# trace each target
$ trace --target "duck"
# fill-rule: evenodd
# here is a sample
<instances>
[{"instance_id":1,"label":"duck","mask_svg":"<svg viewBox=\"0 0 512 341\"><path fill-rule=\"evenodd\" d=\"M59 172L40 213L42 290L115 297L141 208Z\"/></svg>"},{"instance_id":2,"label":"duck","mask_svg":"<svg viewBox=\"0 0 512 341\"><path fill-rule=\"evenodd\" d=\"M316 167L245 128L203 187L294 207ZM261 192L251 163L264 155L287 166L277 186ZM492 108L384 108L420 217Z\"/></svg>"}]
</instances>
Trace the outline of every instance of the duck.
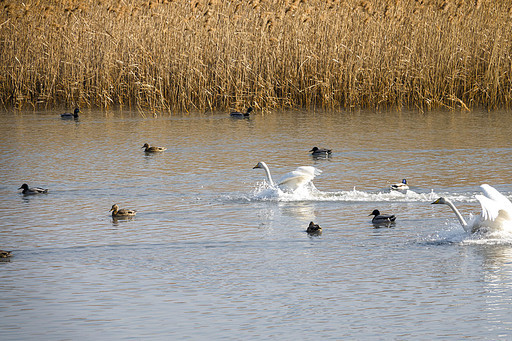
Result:
<instances>
[{"instance_id":1,"label":"duck","mask_svg":"<svg viewBox=\"0 0 512 341\"><path fill-rule=\"evenodd\" d=\"M246 112L245 113L239 112L231 112L230 115L231 117L236 118L248 118L250 114L253 110L253 108L252 107L248 107Z\"/></svg>"},{"instance_id":2,"label":"duck","mask_svg":"<svg viewBox=\"0 0 512 341\"><path fill-rule=\"evenodd\" d=\"M394 222L396 218L396 216L394 215L387 215L381 214L379 210L375 209L369 216L374 216L372 219L372 223L374 224L378 224Z\"/></svg>"},{"instance_id":3,"label":"duck","mask_svg":"<svg viewBox=\"0 0 512 341\"><path fill-rule=\"evenodd\" d=\"M407 180L403 178L401 183L393 184L390 187L391 190L408 190L409 188L408 184L407 186Z\"/></svg>"},{"instance_id":4,"label":"duck","mask_svg":"<svg viewBox=\"0 0 512 341\"><path fill-rule=\"evenodd\" d=\"M309 234L320 234L322 233L322 229L319 225L314 223L315 222L311 221L306 231Z\"/></svg>"},{"instance_id":5,"label":"duck","mask_svg":"<svg viewBox=\"0 0 512 341\"><path fill-rule=\"evenodd\" d=\"M480 215L470 216L470 220L467 222L453 203L448 198L440 197L430 204L444 204L448 206L453 210L461 225L466 232L475 233L481 231L488 232L512 229L512 202L493 187L487 184L483 184L479 187L484 195L475 195L475 198L479 201L482 211Z\"/></svg>"},{"instance_id":6,"label":"duck","mask_svg":"<svg viewBox=\"0 0 512 341\"><path fill-rule=\"evenodd\" d=\"M10 251L0 250L0 258L8 258L12 256L12 252Z\"/></svg>"},{"instance_id":7,"label":"duck","mask_svg":"<svg viewBox=\"0 0 512 341\"><path fill-rule=\"evenodd\" d=\"M112 213L112 217L118 217L116 218L123 217L131 217L136 215L136 211L135 210L125 209L119 209L118 205L116 204L114 204L110 210Z\"/></svg>"},{"instance_id":8,"label":"duck","mask_svg":"<svg viewBox=\"0 0 512 341\"><path fill-rule=\"evenodd\" d=\"M264 169L268 180L271 186L276 186L282 190L286 192L293 192L298 189L303 187L309 183L314 179L316 175L319 175L322 171L314 167L310 166L302 166L298 167L294 170L282 176L277 185L274 182L270 173L270 170L265 162L258 162L258 164L252 168L255 169Z\"/></svg>"},{"instance_id":9,"label":"duck","mask_svg":"<svg viewBox=\"0 0 512 341\"><path fill-rule=\"evenodd\" d=\"M74 111L74 113L67 113L61 114L61 118L66 119L68 119L72 118L77 119L79 117L78 113L80 112L79 108L75 108Z\"/></svg>"},{"instance_id":10,"label":"duck","mask_svg":"<svg viewBox=\"0 0 512 341\"><path fill-rule=\"evenodd\" d=\"M18 189L23 189L22 194L26 195L41 194L46 194L48 193L48 189L45 189L37 187L33 187L29 188L29 186L25 183Z\"/></svg>"},{"instance_id":11,"label":"duck","mask_svg":"<svg viewBox=\"0 0 512 341\"><path fill-rule=\"evenodd\" d=\"M147 153L162 152L168 149L164 147L161 147L151 146L147 143L146 143L140 148L145 148L144 152L145 151Z\"/></svg>"},{"instance_id":12,"label":"duck","mask_svg":"<svg viewBox=\"0 0 512 341\"><path fill-rule=\"evenodd\" d=\"M330 156L332 152L332 150L331 149L319 148L315 146L310 151L312 156Z\"/></svg>"}]
</instances>

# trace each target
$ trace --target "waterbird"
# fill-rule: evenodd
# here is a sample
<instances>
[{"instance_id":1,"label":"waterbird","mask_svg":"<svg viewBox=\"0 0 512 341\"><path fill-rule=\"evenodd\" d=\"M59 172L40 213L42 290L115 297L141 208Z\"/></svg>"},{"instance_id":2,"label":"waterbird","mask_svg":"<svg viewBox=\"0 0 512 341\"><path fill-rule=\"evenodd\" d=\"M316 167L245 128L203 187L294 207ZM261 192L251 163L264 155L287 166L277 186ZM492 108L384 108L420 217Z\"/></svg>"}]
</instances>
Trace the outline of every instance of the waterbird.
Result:
<instances>
[{"instance_id":1,"label":"waterbird","mask_svg":"<svg viewBox=\"0 0 512 341\"><path fill-rule=\"evenodd\" d=\"M407 180L403 178L401 183L392 184L390 187L391 190L408 190L409 188L408 184L407 186Z\"/></svg>"},{"instance_id":2,"label":"waterbird","mask_svg":"<svg viewBox=\"0 0 512 341\"><path fill-rule=\"evenodd\" d=\"M378 224L394 222L396 218L396 216L394 215L382 214L381 215L379 210L375 209L369 216L374 216L372 219L372 223L374 224Z\"/></svg>"},{"instance_id":3,"label":"waterbird","mask_svg":"<svg viewBox=\"0 0 512 341\"><path fill-rule=\"evenodd\" d=\"M319 148L315 146L310 151L312 156L330 156L333 150L324 148Z\"/></svg>"},{"instance_id":4,"label":"waterbird","mask_svg":"<svg viewBox=\"0 0 512 341\"><path fill-rule=\"evenodd\" d=\"M48 189L44 189L39 187L33 187L29 188L29 186L25 183L17 190L22 189L24 190L21 193L25 195L42 194L46 194L48 193Z\"/></svg>"},{"instance_id":5,"label":"waterbird","mask_svg":"<svg viewBox=\"0 0 512 341\"><path fill-rule=\"evenodd\" d=\"M145 148L144 152L145 151L147 153L162 152L168 149L164 147L161 147L151 146L147 143L146 143L140 148Z\"/></svg>"},{"instance_id":6,"label":"waterbird","mask_svg":"<svg viewBox=\"0 0 512 341\"><path fill-rule=\"evenodd\" d=\"M321 234L322 230L322 228L317 224L316 224L312 221L311 221L306 231L309 234Z\"/></svg>"},{"instance_id":7,"label":"waterbird","mask_svg":"<svg viewBox=\"0 0 512 341\"><path fill-rule=\"evenodd\" d=\"M129 217L137 215L135 210L125 209L119 209L118 205L116 204L114 204L110 210L108 210L112 212L112 217Z\"/></svg>"},{"instance_id":8,"label":"waterbird","mask_svg":"<svg viewBox=\"0 0 512 341\"><path fill-rule=\"evenodd\" d=\"M512 228L512 204L510 200L490 185L486 184L483 184L479 187L484 195L475 195L475 197L480 203L482 211L480 215L470 215L470 219L467 223L459 211L449 199L442 197L435 200L432 204L444 204L449 206L454 212L465 231L473 233L481 230L490 231L494 231Z\"/></svg>"},{"instance_id":9,"label":"waterbird","mask_svg":"<svg viewBox=\"0 0 512 341\"><path fill-rule=\"evenodd\" d=\"M302 166L297 168L293 171L286 174L282 176L277 185L281 190L288 192L292 192L302 187L312 181L316 175L319 175L322 171L314 167L310 166ZM264 169L268 180L271 186L276 186L273 180L269 169L265 162L258 162L258 164L252 168L255 169L259 168Z\"/></svg>"},{"instance_id":10,"label":"waterbird","mask_svg":"<svg viewBox=\"0 0 512 341\"><path fill-rule=\"evenodd\" d=\"M252 107L248 107L246 112L245 113L239 112L231 112L230 115L231 117L236 118L248 118L250 114L253 110L253 108Z\"/></svg>"},{"instance_id":11,"label":"waterbird","mask_svg":"<svg viewBox=\"0 0 512 341\"><path fill-rule=\"evenodd\" d=\"M0 258L8 258L12 256L12 252L10 251L0 250Z\"/></svg>"},{"instance_id":12,"label":"waterbird","mask_svg":"<svg viewBox=\"0 0 512 341\"><path fill-rule=\"evenodd\" d=\"M74 113L67 113L61 114L61 118L66 119L73 118L77 119L79 117L78 113L80 112L79 109L80 108L75 108L74 111Z\"/></svg>"}]
</instances>

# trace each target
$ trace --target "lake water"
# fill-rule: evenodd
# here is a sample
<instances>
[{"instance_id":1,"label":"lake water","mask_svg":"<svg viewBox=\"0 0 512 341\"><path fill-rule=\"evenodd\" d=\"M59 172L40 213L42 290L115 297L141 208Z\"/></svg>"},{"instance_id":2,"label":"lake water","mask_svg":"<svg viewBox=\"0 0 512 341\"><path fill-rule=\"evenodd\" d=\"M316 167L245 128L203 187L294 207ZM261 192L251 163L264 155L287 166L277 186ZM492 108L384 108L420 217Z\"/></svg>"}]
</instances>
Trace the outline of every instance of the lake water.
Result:
<instances>
[{"instance_id":1,"label":"lake water","mask_svg":"<svg viewBox=\"0 0 512 341\"><path fill-rule=\"evenodd\" d=\"M511 112L369 112L336 113L317 111L255 112L251 119L234 120L225 113L150 117L127 111L102 112L85 110L78 120L61 120L58 112L15 112L0 114L0 249L14 251L10 261L0 262L0 339L6 340L209 339L237 340L246 339L314 340L331 339L462 339L491 340L512 338L512 235L471 235L465 232L448 206L429 204L440 195L452 199L466 217L481 210L474 196L482 183L489 183L512 199ZM267 187L263 169L252 169L258 161L266 161L275 179L299 166L314 166L324 172L313 180L316 190L294 194L279 193ZM375 209L398 216L394 226L375 229L368 215ZM113 220L108 212L113 203L139 211L133 220ZM23 183L50 189L47 195L23 196L18 189ZM332 148L332 157L314 160L308 152L314 146ZM411 188L407 193L389 192L389 185L406 178ZM140 147L145 143L169 148L162 153L147 156ZM311 220L323 227L322 236L309 236L305 231Z\"/></svg>"}]
</instances>

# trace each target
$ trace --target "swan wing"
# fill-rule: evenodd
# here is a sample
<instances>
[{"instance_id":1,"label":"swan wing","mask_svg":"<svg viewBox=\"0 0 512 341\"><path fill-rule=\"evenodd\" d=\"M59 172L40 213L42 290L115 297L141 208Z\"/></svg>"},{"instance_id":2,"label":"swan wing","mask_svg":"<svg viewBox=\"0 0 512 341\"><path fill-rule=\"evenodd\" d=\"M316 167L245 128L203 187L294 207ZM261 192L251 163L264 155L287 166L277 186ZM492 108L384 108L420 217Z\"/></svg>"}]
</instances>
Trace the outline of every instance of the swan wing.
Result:
<instances>
[{"instance_id":1,"label":"swan wing","mask_svg":"<svg viewBox=\"0 0 512 341\"><path fill-rule=\"evenodd\" d=\"M482 210L481 219L487 221L495 221L500 213L500 211L501 207L492 199L486 196L480 195L476 195L475 197L479 202L481 206Z\"/></svg>"},{"instance_id":2,"label":"swan wing","mask_svg":"<svg viewBox=\"0 0 512 341\"><path fill-rule=\"evenodd\" d=\"M295 190L300 187L308 183L313 180L315 176L321 173L321 171L311 166L301 166L295 170L286 174L280 179L278 184L282 189L291 190Z\"/></svg>"},{"instance_id":3,"label":"swan wing","mask_svg":"<svg viewBox=\"0 0 512 341\"><path fill-rule=\"evenodd\" d=\"M301 187L306 184L312 179L310 178L306 178L303 176L296 176L292 177L289 177L279 182L278 186L282 189L285 190L293 191L300 187Z\"/></svg>"},{"instance_id":4,"label":"swan wing","mask_svg":"<svg viewBox=\"0 0 512 341\"><path fill-rule=\"evenodd\" d=\"M312 166L300 166L294 171L290 173L300 173L305 175L309 175L313 177L313 178L316 176L321 174L322 172L322 171Z\"/></svg>"},{"instance_id":5,"label":"swan wing","mask_svg":"<svg viewBox=\"0 0 512 341\"><path fill-rule=\"evenodd\" d=\"M511 216L512 216L512 204L509 199L502 194L494 188L491 186L487 184L481 184L480 188L485 196L486 197L492 200L502 209L504 209L508 211Z\"/></svg>"}]
</instances>

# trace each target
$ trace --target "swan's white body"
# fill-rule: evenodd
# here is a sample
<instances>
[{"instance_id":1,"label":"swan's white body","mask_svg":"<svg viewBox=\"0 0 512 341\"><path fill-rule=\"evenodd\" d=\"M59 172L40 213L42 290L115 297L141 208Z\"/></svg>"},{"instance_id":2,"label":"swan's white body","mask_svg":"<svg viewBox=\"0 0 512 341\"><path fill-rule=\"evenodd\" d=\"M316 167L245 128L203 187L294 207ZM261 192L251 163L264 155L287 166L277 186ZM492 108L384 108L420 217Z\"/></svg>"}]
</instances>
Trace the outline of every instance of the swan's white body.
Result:
<instances>
[{"instance_id":1,"label":"swan's white body","mask_svg":"<svg viewBox=\"0 0 512 341\"><path fill-rule=\"evenodd\" d=\"M444 198L440 198L433 202L433 204L446 204L453 210L462 226L467 231L472 233L476 232L482 228L493 231L508 229L512 229L512 205L511 201L488 184L480 185L483 195L476 195L475 197L479 202L482 209L482 213L476 216L472 216L470 222L466 222L459 211L451 201Z\"/></svg>"},{"instance_id":2,"label":"swan's white body","mask_svg":"<svg viewBox=\"0 0 512 341\"><path fill-rule=\"evenodd\" d=\"M281 190L288 192L292 192L304 186L313 180L315 176L320 174L322 171L311 166L301 166L293 171L286 174L282 176L277 185ZM259 168L263 168L266 173L268 181L271 186L276 186L273 180L269 169L265 162L260 162L252 169Z\"/></svg>"}]
</instances>

